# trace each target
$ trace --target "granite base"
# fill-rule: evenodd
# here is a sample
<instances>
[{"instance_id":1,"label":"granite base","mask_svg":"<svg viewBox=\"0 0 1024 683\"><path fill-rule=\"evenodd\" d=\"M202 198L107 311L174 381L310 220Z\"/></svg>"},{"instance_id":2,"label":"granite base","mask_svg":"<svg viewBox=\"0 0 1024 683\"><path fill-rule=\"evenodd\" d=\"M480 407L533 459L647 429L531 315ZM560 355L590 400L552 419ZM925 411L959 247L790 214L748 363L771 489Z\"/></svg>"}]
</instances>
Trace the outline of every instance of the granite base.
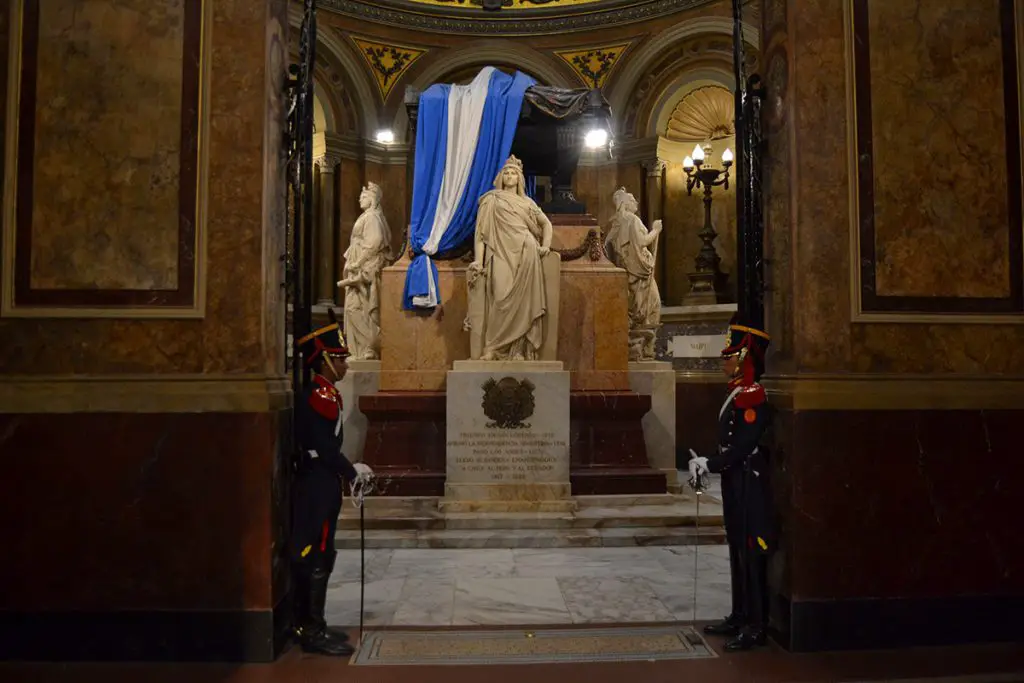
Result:
<instances>
[{"instance_id":1,"label":"granite base","mask_svg":"<svg viewBox=\"0 0 1024 683\"><path fill-rule=\"evenodd\" d=\"M670 362L660 361L641 361L629 363L631 390L651 397L651 409L642 419L642 425L647 452L647 457L651 467L665 474L668 489L677 492L681 490L675 463L676 435L676 387L675 372Z\"/></svg>"},{"instance_id":2,"label":"granite base","mask_svg":"<svg viewBox=\"0 0 1024 683\"><path fill-rule=\"evenodd\" d=\"M446 463L445 497L440 506L444 512L571 512L574 508L569 479L570 378L560 361L456 361L447 376Z\"/></svg>"},{"instance_id":3,"label":"granite base","mask_svg":"<svg viewBox=\"0 0 1024 683\"><path fill-rule=\"evenodd\" d=\"M368 420L360 408L360 396L373 394L379 391L381 362L377 360L349 360L347 373L340 383L340 390L343 403L343 434L344 438L342 451L352 463L362 461L368 425Z\"/></svg>"},{"instance_id":4,"label":"granite base","mask_svg":"<svg viewBox=\"0 0 1024 683\"><path fill-rule=\"evenodd\" d=\"M569 396L570 422L570 480L573 495L656 494L668 492L666 473L651 467L647 460L643 419L651 407L651 397L632 392L573 392ZM446 476L446 392L383 391L360 397L359 406L368 421L363 458L386 483L382 494L388 496L444 496Z\"/></svg>"}]
</instances>

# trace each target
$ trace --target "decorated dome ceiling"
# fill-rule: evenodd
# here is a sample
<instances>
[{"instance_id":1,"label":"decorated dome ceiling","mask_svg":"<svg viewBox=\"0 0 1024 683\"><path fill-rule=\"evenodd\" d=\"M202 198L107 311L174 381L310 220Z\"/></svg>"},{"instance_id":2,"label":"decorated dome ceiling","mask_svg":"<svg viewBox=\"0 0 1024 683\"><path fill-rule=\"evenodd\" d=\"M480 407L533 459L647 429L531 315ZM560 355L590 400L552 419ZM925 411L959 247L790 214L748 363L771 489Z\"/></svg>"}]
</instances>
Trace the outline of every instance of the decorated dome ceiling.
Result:
<instances>
[{"instance_id":1,"label":"decorated dome ceiling","mask_svg":"<svg viewBox=\"0 0 1024 683\"><path fill-rule=\"evenodd\" d=\"M641 21L709 4L716 0L318 0L319 8L362 20L419 30L477 35L525 35L587 30L607 26Z\"/></svg>"}]
</instances>

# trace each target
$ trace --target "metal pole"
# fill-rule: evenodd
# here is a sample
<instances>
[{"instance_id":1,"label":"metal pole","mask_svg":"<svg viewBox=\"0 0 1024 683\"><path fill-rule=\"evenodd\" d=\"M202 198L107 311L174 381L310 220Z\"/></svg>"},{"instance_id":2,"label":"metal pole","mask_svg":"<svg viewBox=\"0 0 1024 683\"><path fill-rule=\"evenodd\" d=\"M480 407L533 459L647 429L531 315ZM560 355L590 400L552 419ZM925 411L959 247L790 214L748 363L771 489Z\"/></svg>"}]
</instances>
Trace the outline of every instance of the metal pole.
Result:
<instances>
[{"instance_id":1,"label":"metal pole","mask_svg":"<svg viewBox=\"0 0 1024 683\"><path fill-rule=\"evenodd\" d=\"M316 18L316 0L306 0L306 25L305 45L306 50L301 83L303 90L300 96L300 131L302 148L300 153L301 217L302 254L300 259L302 276L300 309L293 312L298 323L297 327L304 335L312 329L311 309L312 305L313 208L313 111L314 107L313 98L314 88L313 77L316 54L317 23ZM302 386L306 387L310 380L309 372L302 372Z\"/></svg>"},{"instance_id":2,"label":"metal pole","mask_svg":"<svg viewBox=\"0 0 1024 683\"><path fill-rule=\"evenodd\" d=\"M359 634L359 644L361 645L364 639L365 574L365 505L360 504L360 611Z\"/></svg>"},{"instance_id":3,"label":"metal pole","mask_svg":"<svg viewBox=\"0 0 1024 683\"><path fill-rule=\"evenodd\" d=\"M742 0L732 0L733 20L733 49L735 86L734 107L735 129L737 152L736 159L737 245L737 295L738 312L745 317L749 312L749 277L747 271L746 245L749 238L749 228L747 218L748 202L746 176L748 168L746 141L746 123L744 119L744 105L746 98L746 84L742 27Z\"/></svg>"}]
</instances>

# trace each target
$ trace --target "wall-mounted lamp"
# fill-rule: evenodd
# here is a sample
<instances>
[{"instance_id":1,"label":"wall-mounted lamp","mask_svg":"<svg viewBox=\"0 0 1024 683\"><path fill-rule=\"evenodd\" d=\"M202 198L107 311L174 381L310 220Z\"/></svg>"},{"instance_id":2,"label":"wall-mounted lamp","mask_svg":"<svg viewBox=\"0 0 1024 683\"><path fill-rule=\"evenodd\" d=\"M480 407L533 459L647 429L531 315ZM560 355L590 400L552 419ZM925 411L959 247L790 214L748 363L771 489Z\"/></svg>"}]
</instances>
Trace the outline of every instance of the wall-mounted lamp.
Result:
<instances>
[{"instance_id":1,"label":"wall-mounted lamp","mask_svg":"<svg viewBox=\"0 0 1024 683\"><path fill-rule=\"evenodd\" d=\"M394 133L390 130L385 129L383 130L379 130L376 135L376 142L383 144L392 144L394 141Z\"/></svg>"}]
</instances>

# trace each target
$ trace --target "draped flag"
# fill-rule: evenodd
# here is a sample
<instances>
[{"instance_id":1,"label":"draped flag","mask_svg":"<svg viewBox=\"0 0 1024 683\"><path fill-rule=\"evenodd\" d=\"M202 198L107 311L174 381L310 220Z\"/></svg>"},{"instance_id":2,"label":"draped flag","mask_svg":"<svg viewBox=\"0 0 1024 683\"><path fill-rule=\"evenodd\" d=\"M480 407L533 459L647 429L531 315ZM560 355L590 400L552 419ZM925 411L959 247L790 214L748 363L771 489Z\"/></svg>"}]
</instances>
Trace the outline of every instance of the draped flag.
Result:
<instances>
[{"instance_id":1,"label":"draped flag","mask_svg":"<svg viewBox=\"0 0 1024 683\"><path fill-rule=\"evenodd\" d=\"M510 76L492 67L485 67L468 86L435 84L420 95L418 112L410 241L413 257L407 272L403 300L404 309L431 308L441 304L436 267L430 258L436 254L459 247L473 236L479 198L493 187L494 180L510 153L525 92L536 81L520 72Z\"/></svg>"}]
</instances>

